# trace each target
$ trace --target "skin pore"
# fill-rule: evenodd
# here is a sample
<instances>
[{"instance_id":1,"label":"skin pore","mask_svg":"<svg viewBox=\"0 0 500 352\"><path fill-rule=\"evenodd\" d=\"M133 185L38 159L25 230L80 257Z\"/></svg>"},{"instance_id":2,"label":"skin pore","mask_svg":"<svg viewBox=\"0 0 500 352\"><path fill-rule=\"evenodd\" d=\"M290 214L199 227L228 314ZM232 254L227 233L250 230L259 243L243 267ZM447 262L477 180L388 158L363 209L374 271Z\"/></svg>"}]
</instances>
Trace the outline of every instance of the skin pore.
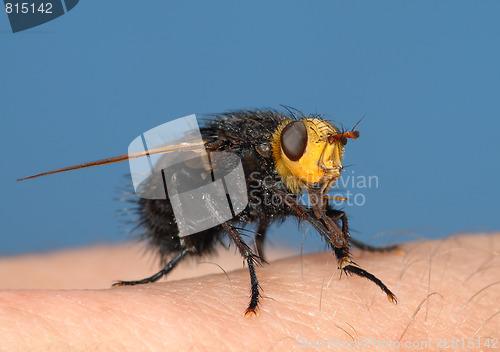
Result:
<instances>
[{"instance_id":1,"label":"skin pore","mask_svg":"<svg viewBox=\"0 0 500 352\"><path fill-rule=\"evenodd\" d=\"M230 251L220 250L217 257L183 263L171 273L168 280L146 285L110 288L113 279L136 279L150 275L157 267L153 257L143 254L143 247L118 245L74 250L50 254L2 258L0 264L0 348L6 350L70 350L74 351L103 350L131 351L154 350L208 350L229 351L240 350L271 351L294 350L326 350L335 344L344 344L343 350L357 349L375 351L395 350L394 343L413 344L409 350L451 350L489 350L477 344L486 340L500 348L500 234L455 236L444 239L402 244L402 250L383 254L352 250L354 261L381 279L398 297L398 305L391 304L384 293L372 283L360 277L339 277L334 256L329 252L273 260L287 255L287 251L268 253L270 264L256 268L263 296L258 317L245 317L244 313L249 295L248 269L242 267L242 260L231 246Z\"/></svg>"}]
</instances>

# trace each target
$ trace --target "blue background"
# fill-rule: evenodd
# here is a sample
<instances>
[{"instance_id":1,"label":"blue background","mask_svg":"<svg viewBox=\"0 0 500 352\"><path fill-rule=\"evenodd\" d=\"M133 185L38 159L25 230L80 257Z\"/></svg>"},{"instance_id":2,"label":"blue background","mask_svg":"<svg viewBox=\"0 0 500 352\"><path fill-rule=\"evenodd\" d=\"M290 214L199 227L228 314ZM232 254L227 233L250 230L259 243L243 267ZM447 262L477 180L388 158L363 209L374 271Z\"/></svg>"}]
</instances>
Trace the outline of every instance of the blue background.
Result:
<instances>
[{"instance_id":1,"label":"blue background","mask_svg":"<svg viewBox=\"0 0 500 352\"><path fill-rule=\"evenodd\" d=\"M120 196L119 187L127 183L128 162L19 182L15 179L60 167L126 153L128 145L139 134L166 121L193 113L221 112L233 109L290 105L308 113L324 113L350 128L366 113L359 127L361 138L348 144L345 157L346 175L378 176L379 188L350 190L367 197L364 206L342 206L348 212L354 236L375 243L411 240L413 236L442 237L458 231L489 231L499 229L499 210L500 48L499 2L433 1L406 2L394 1L286 1L241 3L223 2L94 1L82 0L72 11L44 25L13 35L6 14L0 14L0 30L1 206L0 255L38 251L132 238L117 211L126 205L113 199ZM293 222L272 230L271 243L299 247L305 231L307 249L321 248L319 237L311 230L298 230Z\"/></svg>"}]
</instances>

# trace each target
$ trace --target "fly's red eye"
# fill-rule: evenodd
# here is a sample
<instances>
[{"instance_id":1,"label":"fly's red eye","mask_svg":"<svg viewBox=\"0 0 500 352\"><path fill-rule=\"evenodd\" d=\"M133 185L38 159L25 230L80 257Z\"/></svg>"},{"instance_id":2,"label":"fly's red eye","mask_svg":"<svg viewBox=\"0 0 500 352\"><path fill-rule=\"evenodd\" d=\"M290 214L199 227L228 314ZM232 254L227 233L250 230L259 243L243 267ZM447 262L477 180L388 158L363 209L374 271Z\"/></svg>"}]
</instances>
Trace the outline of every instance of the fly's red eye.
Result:
<instances>
[{"instance_id":1,"label":"fly's red eye","mask_svg":"<svg viewBox=\"0 0 500 352\"><path fill-rule=\"evenodd\" d=\"M281 146L283 151L288 158L292 161L296 161L300 159L304 153L306 148L308 139L307 130L303 122L299 121L294 121L285 126L281 134Z\"/></svg>"}]
</instances>

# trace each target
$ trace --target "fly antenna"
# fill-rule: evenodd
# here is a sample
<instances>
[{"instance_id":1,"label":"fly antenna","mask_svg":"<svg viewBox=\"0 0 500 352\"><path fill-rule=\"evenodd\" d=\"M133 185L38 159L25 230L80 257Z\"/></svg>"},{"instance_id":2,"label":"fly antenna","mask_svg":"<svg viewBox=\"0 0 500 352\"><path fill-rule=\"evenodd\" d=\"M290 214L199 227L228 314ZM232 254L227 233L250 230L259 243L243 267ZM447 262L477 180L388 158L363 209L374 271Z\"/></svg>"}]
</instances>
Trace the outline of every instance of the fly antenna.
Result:
<instances>
[{"instance_id":1,"label":"fly antenna","mask_svg":"<svg viewBox=\"0 0 500 352\"><path fill-rule=\"evenodd\" d=\"M366 114L366 112L361 119L354 125L351 131L354 131L358 124L365 118Z\"/></svg>"}]
</instances>

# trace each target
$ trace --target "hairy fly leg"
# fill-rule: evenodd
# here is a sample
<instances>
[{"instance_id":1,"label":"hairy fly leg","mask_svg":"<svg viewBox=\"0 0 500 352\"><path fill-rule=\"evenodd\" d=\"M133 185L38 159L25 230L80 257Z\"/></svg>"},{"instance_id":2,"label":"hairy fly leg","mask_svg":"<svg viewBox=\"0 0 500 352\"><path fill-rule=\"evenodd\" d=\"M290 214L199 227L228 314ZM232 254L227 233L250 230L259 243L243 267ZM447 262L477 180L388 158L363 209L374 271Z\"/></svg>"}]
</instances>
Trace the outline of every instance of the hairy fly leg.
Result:
<instances>
[{"instance_id":1,"label":"hairy fly leg","mask_svg":"<svg viewBox=\"0 0 500 352\"><path fill-rule=\"evenodd\" d=\"M245 243L240 234L233 226L223 220L219 211L216 203L210 194L205 194L204 199L213 216L216 218L235 245L241 255L247 263L249 270L251 285L251 295L250 302L245 312L245 316L255 315L256 317L258 310L259 300L261 296L259 290L260 286L256 275L254 263L256 262L260 264L260 260L259 256L252 252L251 248Z\"/></svg>"},{"instance_id":2,"label":"hairy fly leg","mask_svg":"<svg viewBox=\"0 0 500 352\"><path fill-rule=\"evenodd\" d=\"M367 244L352 237L351 237L349 233L349 243L350 243L360 249L371 252L381 252L381 253L395 250L399 247L397 245L383 246L374 246ZM348 224L348 220L345 212L338 210L334 209L329 205L327 205L326 210L326 215L332 219L332 220L336 221L340 220L342 223L342 233L348 233L349 229Z\"/></svg>"},{"instance_id":3,"label":"hairy fly leg","mask_svg":"<svg viewBox=\"0 0 500 352\"><path fill-rule=\"evenodd\" d=\"M238 250L247 263L249 271L251 283L251 295L250 302L245 312L245 315L248 316L252 315L256 316L258 311L259 300L261 296L259 290L260 286L256 275L254 266L255 262L259 262L260 258L252 252L251 248L243 241L239 232L227 223L223 223L222 225L225 231L230 237L235 244Z\"/></svg>"},{"instance_id":4,"label":"hairy fly leg","mask_svg":"<svg viewBox=\"0 0 500 352\"><path fill-rule=\"evenodd\" d=\"M365 278L373 282L385 292L389 300L397 305L397 298L387 287L382 281L372 274L356 265L350 258L349 247L336 247L333 242L332 235L326 227L326 224L321 223L316 217L313 210L302 205L295 199L287 196L287 194L277 188L274 191L284 203L291 207L301 219L305 220L311 224L325 239L332 249L338 261L339 269L343 270L346 274L355 274ZM346 231L348 230L347 217L345 217L345 222L343 225ZM350 260L346 262L345 257ZM330 221L334 222L335 217Z\"/></svg>"},{"instance_id":5,"label":"hairy fly leg","mask_svg":"<svg viewBox=\"0 0 500 352\"><path fill-rule=\"evenodd\" d=\"M257 253L261 261L266 262L263 246L265 241L266 235L267 230L269 226L269 222L266 218L266 220L261 220L258 225L257 230L257 232L255 236L255 243L257 251Z\"/></svg>"},{"instance_id":6,"label":"hairy fly leg","mask_svg":"<svg viewBox=\"0 0 500 352\"><path fill-rule=\"evenodd\" d=\"M238 231L233 227L227 223L223 223L222 225L224 229L236 246L242 257L246 260L250 274L250 287L251 293L250 298L250 302L245 312L246 316L252 315L256 316L259 306L259 302L260 294L259 290L260 286L255 271L255 265L254 265L256 261L260 262L260 258L255 254L252 251L241 237Z\"/></svg>"},{"instance_id":7,"label":"hairy fly leg","mask_svg":"<svg viewBox=\"0 0 500 352\"><path fill-rule=\"evenodd\" d=\"M338 219L330 217L326 212L328 204L327 199L322 190L314 189L309 189L309 194L313 212L315 217L323 222L331 235L330 245L337 249L336 255L338 262L338 268L340 269L352 263L352 261L349 250L349 235L347 217L345 214L342 220L342 229L341 231L336 221Z\"/></svg>"},{"instance_id":8,"label":"hairy fly leg","mask_svg":"<svg viewBox=\"0 0 500 352\"><path fill-rule=\"evenodd\" d=\"M383 282L375 276L367 271L363 269L358 266L351 264L344 267L343 270L346 274L355 274L361 277L363 277L373 282L385 292L389 301L397 305L397 298Z\"/></svg>"},{"instance_id":9,"label":"hairy fly leg","mask_svg":"<svg viewBox=\"0 0 500 352\"><path fill-rule=\"evenodd\" d=\"M118 281L111 286L128 286L140 284L145 284L155 282L157 281L174 269L174 268L182 259L189 251L188 249L183 249L173 258L165 265L163 269L158 272L150 277L139 280L129 281Z\"/></svg>"},{"instance_id":10,"label":"hairy fly leg","mask_svg":"<svg viewBox=\"0 0 500 352\"><path fill-rule=\"evenodd\" d=\"M329 218L325 215L323 206L321 205L319 210L314 208L307 207L299 203L295 197L289 197L291 196L278 188L273 188L272 190L281 200L285 204L293 211L290 214L308 222L313 226L329 245L340 250L343 254L343 256L337 256L339 269L347 265L352 262L350 258L348 242L347 245L338 245L338 239L348 235L348 233L344 234L341 231L335 221ZM317 200L310 199L312 203L318 205ZM347 227L345 227L346 231L347 232Z\"/></svg>"},{"instance_id":11,"label":"hairy fly leg","mask_svg":"<svg viewBox=\"0 0 500 352\"><path fill-rule=\"evenodd\" d=\"M389 300L397 305L397 298L387 287L382 281L372 274L361 268L351 260L349 250L344 247L336 247L332 241L331 247L337 258L338 262L338 267L347 274L354 274L366 278L374 283L382 289L386 293ZM332 209L331 207L327 206L325 212L327 217L334 221L340 220L342 223L342 231L344 238L348 239L350 243L356 243L360 244L365 248L377 248L365 244L356 240L353 241L352 237L349 236L349 231L348 220L345 212Z\"/></svg>"},{"instance_id":12,"label":"hairy fly leg","mask_svg":"<svg viewBox=\"0 0 500 352\"><path fill-rule=\"evenodd\" d=\"M341 269L352 262L349 252L349 237L347 217L345 216L342 222L342 229L341 231L335 219L328 216L326 212L327 206L327 198L321 190L314 189L310 189L309 192L313 212L315 217L324 223L331 234L331 240L329 243L334 247L338 249L339 255L337 255L338 263L338 267Z\"/></svg>"},{"instance_id":13,"label":"hairy fly leg","mask_svg":"<svg viewBox=\"0 0 500 352\"><path fill-rule=\"evenodd\" d=\"M388 252L398 249L400 247L397 245L379 246L375 246L367 244L352 237L350 237L350 243L360 249L363 250L371 252L377 252L381 253Z\"/></svg>"},{"instance_id":14,"label":"hairy fly leg","mask_svg":"<svg viewBox=\"0 0 500 352\"><path fill-rule=\"evenodd\" d=\"M338 260L339 265L339 269L343 270L347 274L355 274L362 277L366 278L374 283L382 289L386 293L389 300L397 305L397 300L396 296L392 293L382 281L372 274L361 268L355 263L350 260L349 262L342 266L345 257L350 255L348 251L343 248L336 247L331 243L331 247L336 256ZM342 231L348 235L348 221L345 212L336 210L330 208L327 212L327 216L328 216L333 220L342 220ZM348 240L352 243L354 242L358 242L364 245L363 243L352 239L350 236ZM376 248L376 247L369 246L369 247Z\"/></svg>"}]
</instances>

